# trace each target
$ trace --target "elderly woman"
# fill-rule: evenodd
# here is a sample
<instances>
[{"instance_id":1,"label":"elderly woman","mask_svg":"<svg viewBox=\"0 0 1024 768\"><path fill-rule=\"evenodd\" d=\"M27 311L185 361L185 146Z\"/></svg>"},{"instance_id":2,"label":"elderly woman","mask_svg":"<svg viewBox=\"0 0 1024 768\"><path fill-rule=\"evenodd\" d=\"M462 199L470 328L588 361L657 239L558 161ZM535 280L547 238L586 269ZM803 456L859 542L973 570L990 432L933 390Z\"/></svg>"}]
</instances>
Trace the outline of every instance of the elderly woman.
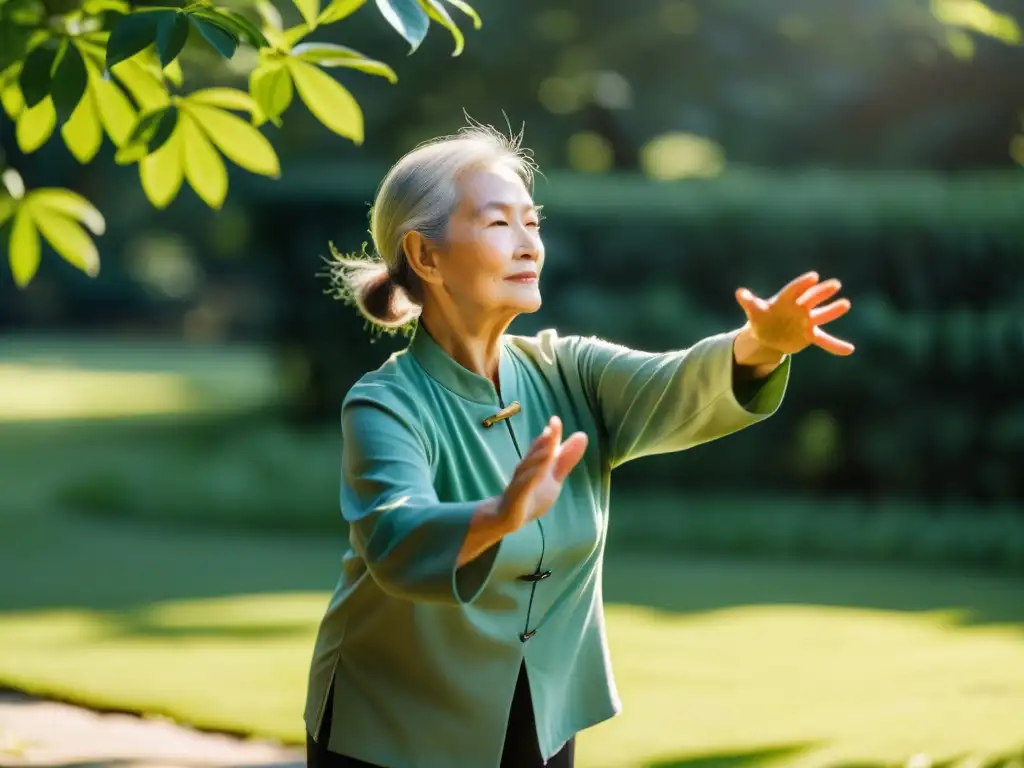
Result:
<instances>
[{"instance_id":1,"label":"elderly woman","mask_svg":"<svg viewBox=\"0 0 1024 768\"><path fill-rule=\"evenodd\" d=\"M602 600L602 565L608 527L610 472L637 457L683 450L754 424L775 412L784 396L792 354L812 344L840 356L854 348L822 331L821 325L848 312L849 301L832 299L840 284L808 272L766 300L740 288L735 296L747 319L742 328L702 340L685 350L654 355L592 338L559 335L550 329L530 338L506 333L515 316L539 310L545 253L531 191L533 165L516 140L475 125L454 136L429 142L403 157L384 178L372 208L373 259L339 260L335 277L368 320L386 329L416 324L409 347L357 381L342 403L343 454L340 504L352 545L342 560L341 575L317 635L305 709L308 765L392 768L523 768L572 766L575 735L620 711L606 640Z\"/></svg>"}]
</instances>

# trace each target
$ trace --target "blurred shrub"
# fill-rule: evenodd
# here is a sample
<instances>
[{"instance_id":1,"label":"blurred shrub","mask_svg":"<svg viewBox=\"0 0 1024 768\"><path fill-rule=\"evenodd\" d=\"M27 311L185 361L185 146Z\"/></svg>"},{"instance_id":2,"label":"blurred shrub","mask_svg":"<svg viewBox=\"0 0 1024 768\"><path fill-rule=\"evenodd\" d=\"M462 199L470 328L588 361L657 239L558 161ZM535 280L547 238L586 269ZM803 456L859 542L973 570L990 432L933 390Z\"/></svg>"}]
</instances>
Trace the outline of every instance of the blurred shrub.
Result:
<instances>
[{"instance_id":1,"label":"blurred shrub","mask_svg":"<svg viewBox=\"0 0 1024 768\"><path fill-rule=\"evenodd\" d=\"M53 502L80 513L116 519L174 525L225 527L243 531L308 533L332 536L344 548L346 531L338 505L340 439L336 430L299 431L270 421L250 425L237 421L225 427L192 427L97 442L87 466L55 487ZM793 557L944 564L1024 573L1024 517L1011 507L983 510L963 504L927 505L912 501L872 503L848 498L823 501L792 496L756 496L743 489L713 496L633 489L613 493L610 545L650 551L698 551Z\"/></svg>"},{"instance_id":2,"label":"blurred shrub","mask_svg":"<svg viewBox=\"0 0 1024 768\"><path fill-rule=\"evenodd\" d=\"M545 206L547 255L544 310L518 321L511 331L525 333L553 325L565 333L592 333L647 350L675 349L742 322L732 294L738 284L768 294L810 267L842 279L855 310L830 328L859 347L852 358L838 360L812 348L798 358L783 412L763 425L681 456L650 458L621 470L617 487L678 487L689 491L734 488L882 498L894 496L987 504L1024 498L1024 407L1017 373L1024 349L1024 175L986 174L952 177L928 174L761 173L737 169L715 180L657 184L634 176L580 176L553 174L539 181L536 196ZM297 169L275 186L249 188L265 233L258 239L280 265L279 295L288 354L305 360L305 377L295 385L295 402L307 418L334 420L346 388L405 341L383 340L376 347L352 310L320 296L325 285L316 275L329 240L353 250L366 240L366 207L379 174L363 169L335 170L323 163L305 171Z\"/></svg>"}]
</instances>

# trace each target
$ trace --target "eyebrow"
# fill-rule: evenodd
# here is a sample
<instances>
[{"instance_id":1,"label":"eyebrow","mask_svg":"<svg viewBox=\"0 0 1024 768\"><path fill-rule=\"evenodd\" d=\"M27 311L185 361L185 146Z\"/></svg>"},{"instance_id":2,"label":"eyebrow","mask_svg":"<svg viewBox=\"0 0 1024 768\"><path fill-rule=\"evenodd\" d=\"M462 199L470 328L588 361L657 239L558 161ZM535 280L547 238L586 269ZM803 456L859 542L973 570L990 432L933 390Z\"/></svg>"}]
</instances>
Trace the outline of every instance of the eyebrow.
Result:
<instances>
[{"instance_id":1,"label":"eyebrow","mask_svg":"<svg viewBox=\"0 0 1024 768\"><path fill-rule=\"evenodd\" d=\"M535 212L539 215L543 205L532 204L525 206L512 205L498 201L489 201L481 206L475 211L475 215L480 216L492 209L496 209L507 212L521 207L523 210Z\"/></svg>"}]
</instances>

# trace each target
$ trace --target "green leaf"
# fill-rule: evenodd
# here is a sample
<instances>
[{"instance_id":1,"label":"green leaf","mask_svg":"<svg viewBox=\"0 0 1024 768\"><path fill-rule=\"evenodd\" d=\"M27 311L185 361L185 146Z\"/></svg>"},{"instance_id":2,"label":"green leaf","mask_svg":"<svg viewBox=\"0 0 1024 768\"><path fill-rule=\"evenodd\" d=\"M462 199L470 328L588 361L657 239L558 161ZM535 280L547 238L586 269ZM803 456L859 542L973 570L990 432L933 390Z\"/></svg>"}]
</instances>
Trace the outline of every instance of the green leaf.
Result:
<instances>
[{"instance_id":1,"label":"green leaf","mask_svg":"<svg viewBox=\"0 0 1024 768\"><path fill-rule=\"evenodd\" d=\"M170 11L136 11L121 18L113 29L107 42L106 67L109 71L117 64L135 55L155 42L158 26L162 18L174 12Z\"/></svg>"},{"instance_id":2,"label":"green leaf","mask_svg":"<svg viewBox=\"0 0 1024 768\"><path fill-rule=\"evenodd\" d=\"M160 148L169 138L174 129L180 113L175 106L167 106L141 115L124 145L120 148L115 157L115 161L119 164L130 164L139 160Z\"/></svg>"},{"instance_id":3,"label":"green leaf","mask_svg":"<svg viewBox=\"0 0 1024 768\"><path fill-rule=\"evenodd\" d=\"M306 36L311 31L306 23L301 23L284 31L281 35L285 46L288 50Z\"/></svg>"},{"instance_id":4,"label":"green leaf","mask_svg":"<svg viewBox=\"0 0 1024 768\"><path fill-rule=\"evenodd\" d=\"M187 10L188 15L207 22L219 28L238 39L245 39L256 48L268 47L270 43L257 26L240 14L230 10L222 10L214 9L208 6L198 6Z\"/></svg>"},{"instance_id":5,"label":"green leaf","mask_svg":"<svg viewBox=\"0 0 1024 768\"><path fill-rule=\"evenodd\" d=\"M417 0L376 0L377 7L387 21L411 46L410 53L415 52L425 38L429 27L429 19L426 13Z\"/></svg>"},{"instance_id":6,"label":"green leaf","mask_svg":"<svg viewBox=\"0 0 1024 768\"><path fill-rule=\"evenodd\" d=\"M280 177L280 163L271 143L255 128L247 122L228 112L206 105L190 103L188 109L189 113L221 152L235 164L253 173L275 178Z\"/></svg>"},{"instance_id":7,"label":"green leaf","mask_svg":"<svg viewBox=\"0 0 1024 768\"><path fill-rule=\"evenodd\" d=\"M224 87L213 87L194 91L186 97L187 102L207 105L232 110L246 111L251 114L259 108L249 93L236 89Z\"/></svg>"},{"instance_id":8,"label":"green leaf","mask_svg":"<svg viewBox=\"0 0 1024 768\"><path fill-rule=\"evenodd\" d=\"M270 42L257 26L248 19L239 13L228 10L221 12L236 24L238 36L248 41L249 44L257 48L265 48L270 46Z\"/></svg>"},{"instance_id":9,"label":"green leaf","mask_svg":"<svg viewBox=\"0 0 1024 768\"><path fill-rule=\"evenodd\" d=\"M9 256L10 266L16 285L20 288L25 288L31 281L37 272L40 262L40 242L29 209L22 203L15 214L9 242Z\"/></svg>"},{"instance_id":10,"label":"green leaf","mask_svg":"<svg viewBox=\"0 0 1024 768\"><path fill-rule=\"evenodd\" d=\"M21 200L25 195L25 188L23 179L15 169L9 167L0 174L0 183L6 190L9 196L15 200Z\"/></svg>"},{"instance_id":11,"label":"green leaf","mask_svg":"<svg viewBox=\"0 0 1024 768\"><path fill-rule=\"evenodd\" d=\"M31 34L34 30L33 26L21 24L9 18L4 18L0 24L0 70L5 69L12 64L24 58L26 54Z\"/></svg>"},{"instance_id":12,"label":"green leaf","mask_svg":"<svg viewBox=\"0 0 1024 768\"><path fill-rule=\"evenodd\" d=\"M249 88L253 98L258 106L260 113L256 120L257 124L269 119L274 125L280 125L280 116L285 112L292 102L294 91L291 76L283 63L262 65L250 72Z\"/></svg>"},{"instance_id":13,"label":"green leaf","mask_svg":"<svg viewBox=\"0 0 1024 768\"><path fill-rule=\"evenodd\" d=\"M391 67L382 62L370 59L354 49L339 45L328 43L305 43L295 46L292 50L292 55L305 61L324 67L346 67L367 73L384 77L392 83L397 82L397 75Z\"/></svg>"},{"instance_id":14,"label":"green leaf","mask_svg":"<svg viewBox=\"0 0 1024 768\"><path fill-rule=\"evenodd\" d=\"M301 15L312 30L316 27L320 10L320 0L293 0Z\"/></svg>"},{"instance_id":15,"label":"green leaf","mask_svg":"<svg viewBox=\"0 0 1024 768\"><path fill-rule=\"evenodd\" d=\"M86 39L86 36L80 36L72 41L78 48L86 63L87 71L91 71L95 70L102 74L105 69L105 58L106 52L105 43L96 43Z\"/></svg>"},{"instance_id":16,"label":"green leaf","mask_svg":"<svg viewBox=\"0 0 1024 768\"><path fill-rule=\"evenodd\" d=\"M287 65L302 100L313 115L330 130L342 136L349 138L358 146L362 143L364 136L364 123L361 109L351 93L331 77L313 65L296 58L288 58Z\"/></svg>"},{"instance_id":17,"label":"green leaf","mask_svg":"<svg viewBox=\"0 0 1024 768\"><path fill-rule=\"evenodd\" d=\"M53 67L58 50L59 42L51 39L30 51L24 61L19 79L19 83L26 107L32 108L42 102L50 94Z\"/></svg>"},{"instance_id":18,"label":"green leaf","mask_svg":"<svg viewBox=\"0 0 1024 768\"><path fill-rule=\"evenodd\" d=\"M192 14L191 20L201 34L221 55L230 60L233 56L238 44L238 40L234 33L227 31L222 27L215 24L204 15L203 19Z\"/></svg>"},{"instance_id":19,"label":"green leaf","mask_svg":"<svg viewBox=\"0 0 1024 768\"><path fill-rule=\"evenodd\" d=\"M464 48L464 35L453 20L445 7L441 4L440 0L420 0L429 17L447 29L453 37L455 45L452 56L456 56L460 55Z\"/></svg>"},{"instance_id":20,"label":"green leaf","mask_svg":"<svg viewBox=\"0 0 1024 768\"><path fill-rule=\"evenodd\" d=\"M61 133L65 143L72 155L82 164L87 164L95 157L102 144L103 132L93 93L90 88L86 93L71 116L69 120L64 123Z\"/></svg>"},{"instance_id":21,"label":"green leaf","mask_svg":"<svg viewBox=\"0 0 1024 768\"><path fill-rule=\"evenodd\" d=\"M129 13L131 9L131 5L123 0L85 0L82 4L82 9L86 14L93 15L99 15L104 12L112 11L123 15Z\"/></svg>"},{"instance_id":22,"label":"green leaf","mask_svg":"<svg viewBox=\"0 0 1024 768\"><path fill-rule=\"evenodd\" d=\"M30 193L35 211L42 208L64 216L71 217L85 226L96 235L102 235L105 231L105 219L98 209L88 200L81 195L65 188L48 187L35 189Z\"/></svg>"},{"instance_id":23,"label":"green leaf","mask_svg":"<svg viewBox=\"0 0 1024 768\"><path fill-rule=\"evenodd\" d=\"M35 151L46 143L52 135L56 122L56 115L51 98L47 97L44 101L29 109L24 110L19 117L16 127L16 140L21 151L27 154Z\"/></svg>"},{"instance_id":24,"label":"green leaf","mask_svg":"<svg viewBox=\"0 0 1024 768\"><path fill-rule=\"evenodd\" d=\"M139 164L140 178L144 192L153 206L158 209L164 209L175 199L180 189L184 176L183 135L181 120L176 129L168 140L161 148L142 159Z\"/></svg>"},{"instance_id":25,"label":"green leaf","mask_svg":"<svg viewBox=\"0 0 1024 768\"><path fill-rule=\"evenodd\" d=\"M164 77L176 86L181 87L183 83L183 71L180 64L180 59L172 62L162 69L160 75Z\"/></svg>"},{"instance_id":26,"label":"green leaf","mask_svg":"<svg viewBox=\"0 0 1024 768\"><path fill-rule=\"evenodd\" d=\"M112 72L119 81L123 84L134 100L139 110L144 112L167 106L170 100L167 89L158 77L135 58L120 62Z\"/></svg>"},{"instance_id":27,"label":"green leaf","mask_svg":"<svg viewBox=\"0 0 1024 768\"><path fill-rule=\"evenodd\" d=\"M325 24L334 23L348 17L365 4L366 0L334 0L326 6L320 14L318 21L321 24Z\"/></svg>"},{"instance_id":28,"label":"green leaf","mask_svg":"<svg viewBox=\"0 0 1024 768\"><path fill-rule=\"evenodd\" d=\"M446 0L444 1L456 8L468 16L469 16L472 21L474 28L478 30L482 27L482 20L478 13L467 3L463 0Z\"/></svg>"},{"instance_id":29,"label":"green leaf","mask_svg":"<svg viewBox=\"0 0 1024 768\"><path fill-rule=\"evenodd\" d=\"M0 103L8 116L12 121L16 121L19 117L25 107L21 91L16 78L0 89Z\"/></svg>"},{"instance_id":30,"label":"green leaf","mask_svg":"<svg viewBox=\"0 0 1024 768\"><path fill-rule=\"evenodd\" d=\"M185 116L182 122L182 135L185 176L199 197L214 210L219 210L222 206L227 193L228 181L226 169L222 160L207 136L191 117Z\"/></svg>"},{"instance_id":31,"label":"green leaf","mask_svg":"<svg viewBox=\"0 0 1024 768\"><path fill-rule=\"evenodd\" d=\"M58 122L63 125L69 120L85 94L88 78L84 61L77 47L71 44L65 44L63 53L54 71L51 89L51 94Z\"/></svg>"},{"instance_id":32,"label":"green leaf","mask_svg":"<svg viewBox=\"0 0 1024 768\"><path fill-rule=\"evenodd\" d=\"M265 27L275 31L281 31L283 27L283 22L279 11L271 0L255 0L254 5Z\"/></svg>"},{"instance_id":33,"label":"green leaf","mask_svg":"<svg viewBox=\"0 0 1024 768\"><path fill-rule=\"evenodd\" d=\"M137 119L136 113L127 97L116 83L91 73L90 77L92 94L101 124L114 145L119 148L124 145L134 126Z\"/></svg>"},{"instance_id":34,"label":"green leaf","mask_svg":"<svg viewBox=\"0 0 1024 768\"><path fill-rule=\"evenodd\" d=\"M189 28L188 18L184 13L176 12L175 13L163 14L158 24L156 36L156 42L161 64L165 68L177 58L185 44L188 36Z\"/></svg>"},{"instance_id":35,"label":"green leaf","mask_svg":"<svg viewBox=\"0 0 1024 768\"><path fill-rule=\"evenodd\" d=\"M34 197L26 203L32 207L32 217L38 230L58 254L69 263L93 278L99 271L99 254L94 242L76 221L55 211L37 206Z\"/></svg>"},{"instance_id":36,"label":"green leaf","mask_svg":"<svg viewBox=\"0 0 1024 768\"><path fill-rule=\"evenodd\" d=\"M0 228L14 215L19 206L18 202L13 198L9 196L0 197Z\"/></svg>"}]
</instances>

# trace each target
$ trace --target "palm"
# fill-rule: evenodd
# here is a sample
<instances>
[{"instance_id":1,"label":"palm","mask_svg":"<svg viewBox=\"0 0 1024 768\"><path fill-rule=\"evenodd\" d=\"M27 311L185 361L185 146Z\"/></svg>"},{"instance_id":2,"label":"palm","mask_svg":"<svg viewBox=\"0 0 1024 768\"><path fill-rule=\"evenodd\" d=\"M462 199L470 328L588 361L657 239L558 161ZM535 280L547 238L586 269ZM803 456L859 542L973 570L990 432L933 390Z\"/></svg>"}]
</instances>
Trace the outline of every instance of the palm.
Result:
<instances>
[{"instance_id":1,"label":"palm","mask_svg":"<svg viewBox=\"0 0 1024 768\"><path fill-rule=\"evenodd\" d=\"M827 333L822 326L846 314L851 306L848 299L840 299L821 306L841 289L841 284L836 278L820 282L817 272L809 272L793 280L774 296L767 300L759 298L746 289L738 289L736 299L746 314L750 331L761 344L780 353L793 354L813 344L833 354L848 355L854 351L854 346Z\"/></svg>"},{"instance_id":2,"label":"palm","mask_svg":"<svg viewBox=\"0 0 1024 768\"><path fill-rule=\"evenodd\" d=\"M565 479L582 457L588 442L587 436L579 431L561 442L562 426L558 417L553 417L544 431L535 441L518 466L504 494L502 507L510 529L515 530L546 513L553 505L561 492Z\"/></svg>"},{"instance_id":3,"label":"palm","mask_svg":"<svg viewBox=\"0 0 1024 768\"><path fill-rule=\"evenodd\" d=\"M544 514L552 507L560 494L565 481L556 477L554 466L547 471L542 473L536 485L528 495L526 501L527 520L531 520Z\"/></svg>"}]
</instances>

